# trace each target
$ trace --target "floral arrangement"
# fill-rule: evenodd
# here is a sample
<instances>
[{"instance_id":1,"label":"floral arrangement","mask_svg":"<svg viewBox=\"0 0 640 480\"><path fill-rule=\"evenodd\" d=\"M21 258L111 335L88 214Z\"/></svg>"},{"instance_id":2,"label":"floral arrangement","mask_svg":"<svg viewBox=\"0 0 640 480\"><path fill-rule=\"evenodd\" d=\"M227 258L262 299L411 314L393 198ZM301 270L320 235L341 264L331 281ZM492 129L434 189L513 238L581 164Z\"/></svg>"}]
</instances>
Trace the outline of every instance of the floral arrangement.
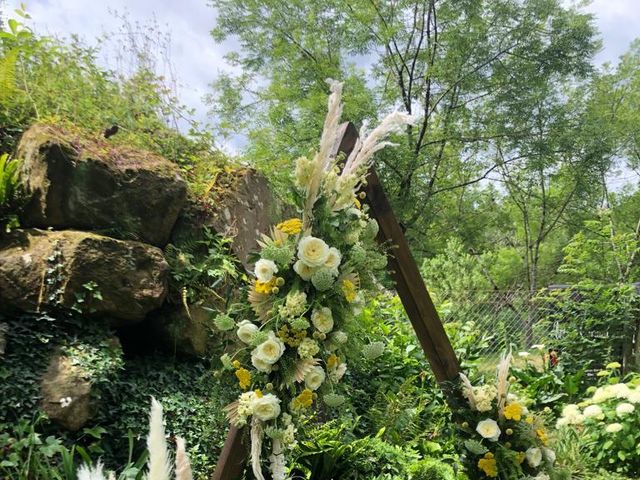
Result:
<instances>
[{"instance_id":1,"label":"floral arrangement","mask_svg":"<svg viewBox=\"0 0 640 480\"><path fill-rule=\"evenodd\" d=\"M556 426L560 429L572 428L578 434L581 443L593 449L592 456L600 466L623 473L637 473L640 469L640 396L640 387L637 382L622 383L616 382L617 377L613 376L612 383L590 389L591 396L579 404L570 404L565 406ZM620 368L620 363L614 362L608 365L604 373L614 371Z\"/></svg>"},{"instance_id":2,"label":"floral arrangement","mask_svg":"<svg viewBox=\"0 0 640 480\"><path fill-rule=\"evenodd\" d=\"M549 436L542 417L528 410L523 401L510 391L511 382L516 379L509 377L509 369L512 358L511 354L502 358L498 366L496 383L474 386L465 375L461 374L463 395L469 405L457 414L464 419L460 426L460 434L463 439L465 461L467 473L470 479L480 479L493 478L510 479L533 478L540 480L549 480L554 475L555 452L548 446Z\"/></svg>"},{"instance_id":3,"label":"floral arrangement","mask_svg":"<svg viewBox=\"0 0 640 480\"><path fill-rule=\"evenodd\" d=\"M287 475L285 452L296 445L296 426L315 406L322 404L327 408L336 408L346 400L335 389L347 370L343 352L348 348L350 323L363 301L363 293L373 287L376 271L386 266L386 255L380 251L375 242L379 224L368 216L366 205L361 204L364 194L360 192L375 152L390 144L385 139L392 132L398 131L411 121L411 117L395 112L386 117L381 124L367 135L365 126L353 151L346 159L334 154L341 112L341 83L330 81L331 91L328 102L328 111L318 150L312 158L302 157L296 162L294 191L300 216L283 221L262 237L252 280L248 287L247 304L218 317L215 322L219 329L235 332L241 346L236 352L222 357L223 364L234 375L241 393L227 408L228 420L237 427L249 425L251 434L251 461L254 477L263 480L262 465L266 460L273 480L284 480Z\"/></svg>"}]
</instances>

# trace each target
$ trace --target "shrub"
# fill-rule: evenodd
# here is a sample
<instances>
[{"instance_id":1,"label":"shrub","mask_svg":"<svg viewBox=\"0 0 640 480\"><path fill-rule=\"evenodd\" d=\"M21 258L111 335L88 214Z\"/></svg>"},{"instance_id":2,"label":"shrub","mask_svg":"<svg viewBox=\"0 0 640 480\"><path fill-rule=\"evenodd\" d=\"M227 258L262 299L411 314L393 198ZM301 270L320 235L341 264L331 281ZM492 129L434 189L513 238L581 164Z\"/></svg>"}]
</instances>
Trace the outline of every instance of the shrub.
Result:
<instances>
[{"instance_id":1,"label":"shrub","mask_svg":"<svg viewBox=\"0 0 640 480\"><path fill-rule=\"evenodd\" d=\"M440 461L432 459L425 459L412 465L408 469L411 480L456 480L456 475L452 467L449 465Z\"/></svg>"}]
</instances>

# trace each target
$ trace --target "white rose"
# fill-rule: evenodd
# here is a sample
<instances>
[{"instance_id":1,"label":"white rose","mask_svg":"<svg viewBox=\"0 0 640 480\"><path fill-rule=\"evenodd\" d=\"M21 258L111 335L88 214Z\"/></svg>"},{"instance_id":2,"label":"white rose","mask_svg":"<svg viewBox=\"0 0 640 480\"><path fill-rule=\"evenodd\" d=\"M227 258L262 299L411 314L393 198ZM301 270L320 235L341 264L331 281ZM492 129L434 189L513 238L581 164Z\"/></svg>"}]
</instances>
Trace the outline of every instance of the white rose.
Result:
<instances>
[{"instance_id":1,"label":"white rose","mask_svg":"<svg viewBox=\"0 0 640 480\"><path fill-rule=\"evenodd\" d=\"M485 419L477 424L476 430L482 437L494 442L498 440L501 433L501 431L496 421L489 419Z\"/></svg>"},{"instance_id":2,"label":"white rose","mask_svg":"<svg viewBox=\"0 0 640 480\"><path fill-rule=\"evenodd\" d=\"M260 397L256 396L252 403L253 415L261 421L267 421L278 417L281 411L279 398L273 394L267 394Z\"/></svg>"},{"instance_id":3,"label":"white rose","mask_svg":"<svg viewBox=\"0 0 640 480\"><path fill-rule=\"evenodd\" d=\"M265 373L270 373L272 370L272 365L268 363L263 361L262 359L257 357L255 349L253 353L252 351L251 359L252 365L258 370Z\"/></svg>"},{"instance_id":4,"label":"white rose","mask_svg":"<svg viewBox=\"0 0 640 480\"><path fill-rule=\"evenodd\" d=\"M316 270L316 268L311 267L301 260L295 262L293 267L294 271L305 281L309 281Z\"/></svg>"},{"instance_id":5,"label":"white rose","mask_svg":"<svg viewBox=\"0 0 640 480\"><path fill-rule=\"evenodd\" d=\"M537 468L542 461L542 452L539 448L535 447L530 447L525 453L526 458L529 465L533 468Z\"/></svg>"},{"instance_id":6,"label":"white rose","mask_svg":"<svg viewBox=\"0 0 640 480\"><path fill-rule=\"evenodd\" d=\"M314 267L319 267L324 265L329 256L329 247L322 239L311 236L306 236L298 243L298 258L309 266Z\"/></svg>"},{"instance_id":7,"label":"white rose","mask_svg":"<svg viewBox=\"0 0 640 480\"><path fill-rule=\"evenodd\" d=\"M602 420L604 417L603 411L601 407L597 405L590 405L585 408L583 413L584 417L589 418L596 418L600 420Z\"/></svg>"},{"instance_id":8,"label":"white rose","mask_svg":"<svg viewBox=\"0 0 640 480\"><path fill-rule=\"evenodd\" d=\"M276 264L271 260L261 259L256 262L254 271L255 275L260 282L266 283L272 280L274 274L278 272L278 268Z\"/></svg>"},{"instance_id":9,"label":"white rose","mask_svg":"<svg viewBox=\"0 0 640 480\"><path fill-rule=\"evenodd\" d=\"M273 365L280 359L285 350L285 344L277 337L273 331L270 331L268 339L256 347L252 354L258 359L268 364Z\"/></svg>"},{"instance_id":10,"label":"white rose","mask_svg":"<svg viewBox=\"0 0 640 480\"><path fill-rule=\"evenodd\" d=\"M322 367L316 366L311 369L305 376L305 386L312 390L317 390L321 386L324 381L326 377L325 373Z\"/></svg>"},{"instance_id":11,"label":"white rose","mask_svg":"<svg viewBox=\"0 0 640 480\"><path fill-rule=\"evenodd\" d=\"M246 319L238 324L237 335L240 340L244 343L248 344L251 342L253 335L259 331L259 327Z\"/></svg>"},{"instance_id":12,"label":"white rose","mask_svg":"<svg viewBox=\"0 0 640 480\"><path fill-rule=\"evenodd\" d=\"M314 326L319 332L327 334L333 329L334 323L331 310L327 307L323 307L318 309L314 309L311 316L311 320Z\"/></svg>"},{"instance_id":13,"label":"white rose","mask_svg":"<svg viewBox=\"0 0 640 480\"><path fill-rule=\"evenodd\" d=\"M606 426L605 431L608 433L616 433L622 430L623 428L623 426L619 423L613 423Z\"/></svg>"},{"instance_id":14,"label":"white rose","mask_svg":"<svg viewBox=\"0 0 640 480\"><path fill-rule=\"evenodd\" d=\"M341 253L336 247L331 247L329 250L329 254L324 266L330 269L337 269L341 262Z\"/></svg>"},{"instance_id":15,"label":"white rose","mask_svg":"<svg viewBox=\"0 0 640 480\"><path fill-rule=\"evenodd\" d=\"M620 417L632 413L635 409L634 405L630 403L620 403L616 408L616 414Z\"/></svg>"}]
</instances>

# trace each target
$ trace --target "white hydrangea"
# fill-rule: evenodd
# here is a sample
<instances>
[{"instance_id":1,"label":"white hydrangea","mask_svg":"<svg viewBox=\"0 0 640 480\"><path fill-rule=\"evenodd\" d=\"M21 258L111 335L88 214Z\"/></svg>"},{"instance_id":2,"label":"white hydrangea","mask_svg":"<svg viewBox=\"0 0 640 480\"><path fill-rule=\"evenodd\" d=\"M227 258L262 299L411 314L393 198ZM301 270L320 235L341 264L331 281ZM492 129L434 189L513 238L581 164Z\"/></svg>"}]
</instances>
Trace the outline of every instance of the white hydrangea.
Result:
<instances>
[{"instance_id":1,"label":"white hydrangea","mask_svg":"<svg viewBox=\"0 0 640 480\"><path fill-rule=\"evenodd\" d=\"M634 412L635 408L633 404L624 402L619 404L616 408L616 412L617 416L622 417L633 412Z\"/></svg>"},{"instance_id":2,"label":"white hydrangea","mask_svg":"<svg viewBox=\"0 0 640 480\"><path fill-rule=\"evenodd\" d=\"M610 423L612 424L608 424L605 428L606 433L616 433L622 430L623 428L622 424L618 423Z\"/></svg>"},{"instance_id":3,"label":"white hydrangea","mask_svg":"<svg viewBox=\"0 0 640 480\"><path fill-rule=\"evenodd\" d=\"M585 418L595 418L599 420L605 419L604 418L604 414L602 408L598 405L588 405L584 410L583 414Z\"/></svg>"}]
</instances>

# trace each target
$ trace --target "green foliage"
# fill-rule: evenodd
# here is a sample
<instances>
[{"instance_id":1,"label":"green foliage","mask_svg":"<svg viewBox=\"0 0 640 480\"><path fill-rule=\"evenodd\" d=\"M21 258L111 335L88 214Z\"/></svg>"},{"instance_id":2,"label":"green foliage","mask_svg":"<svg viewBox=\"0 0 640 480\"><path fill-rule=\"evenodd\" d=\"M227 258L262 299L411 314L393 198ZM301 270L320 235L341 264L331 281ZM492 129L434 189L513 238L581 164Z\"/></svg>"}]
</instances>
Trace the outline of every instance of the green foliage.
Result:
<instances>
[{"instance_id":1,"label":"green foliage","mask_svg":"<svg viewBox=\"0 0 640 480\"><path fill-rule=\"evenodd\" d=\"M6 154L0 154L0 229L7 229L17 226L17 210L19 202L19 180L18 175L20 164L20 160L12 159Z\"/></svg>"},{"instance_id":2,"label":"green foliage","mask_svg":"<svg viewBox=\"0 0 640 480\"><path fill-rule=\"evenodd\" d=\"M543 311L548 312L536 326L542 331L553 332L547 343L559 352L560 363L567 373L577 373L586 367L598 369L615 360L621 362L629 347L629 339L632 338L640 306L640 298L632 285L612 286L593 285L577 288L543 291L540 295Z\"/></svg>"},{"instance_id":3,"label":"green foliage","mask_svg":"<svg viewBox=\"0 0 640 480\"><path fill-rule=\"evenodd\" d=\"M431 459L426 459L412 465L408 470L410 475L410 480L455 480L458 478L455 473L452 467L445 463Z\"/></svg>"},{"instance_id":4,"label":"green foliage","mask_svg":"<svg viewBox=\"0 0 640 480\"><path fill-rule=\"evenodd\" d=\"M205 227L200 238L184 241L178 246L171 244L166 247L166 258L170 266L171 289L174 302L184 301L190 304L194 304L221 297L216 291L229 290L233 285L233 281L239 278L238 266L229 249L231 240L223 237Z\"/></svg>"}]
</instances>

